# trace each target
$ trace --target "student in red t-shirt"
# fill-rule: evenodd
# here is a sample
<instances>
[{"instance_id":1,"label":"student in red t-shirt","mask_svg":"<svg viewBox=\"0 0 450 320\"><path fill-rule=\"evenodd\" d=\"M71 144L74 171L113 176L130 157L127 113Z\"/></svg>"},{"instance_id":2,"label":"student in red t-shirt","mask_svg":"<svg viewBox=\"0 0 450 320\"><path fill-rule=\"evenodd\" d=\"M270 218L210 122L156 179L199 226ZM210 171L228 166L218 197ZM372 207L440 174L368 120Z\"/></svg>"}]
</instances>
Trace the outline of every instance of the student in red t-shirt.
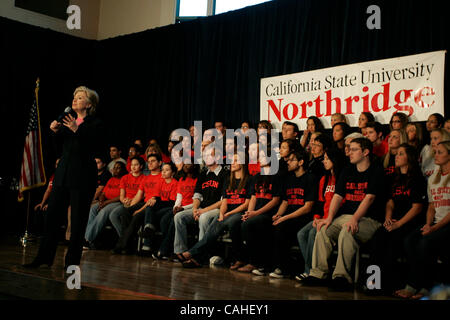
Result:
<instances>
[{"instance_id":1,"label":"student in red t-shirt","mask_svg":"<svg viewBox=\"0 0 450 320\"><path fill-rule=\"evenodd\" d=\"M120 205L120 182L122 177L127 173L125 165L121 162L116 162L113 168L113 176L108 180L99 197L99 201L91 206L88 223L86 228L85 237L87 244L86 246L91 249L95 249L94 241L107 222L110 214L116 207Z\"/></svg>"},{"instance_id":2,"label":"student in red t-shirt","mask_svg":"<svg viewBox=\"0 0 450 320\"><path fill-rule=\"evenodd\" d=\"M120 239L122 235L122 227L121 218L122 214L126 214L127 210L130 206L132 201L139 189L140 184L144 178L143 171L145 163L141 157L134 157L131 161L130 173L126 175L121 178L120 187L120 199L121 205L114 209L110 214L109 218L111 223L115 229Z\"/></svg>"},{"instance_id":3,"label":"student in red t-shirt","mask_svg":"<svg viewBox=\"0 0 450 320\"><path fill-rule=\"evenodd\" d=\"M388 145L387 141L383 140L382 125L378 122L374 121L376 122L371 122L367 123L366 128L366 130L367 138L372 142L373 146L373 152L371 152L379 158L382 158L387 154L388 150Z\"/></svg>"},{"instance_id":4,"label":"student in red t-shirt","mask_svg":"<svg viewBox=\"0 0 450 320\"><path fill-rule=\"evenodd\" d=\"M304 272L296 276L296 280L301 281L307 277L312 266L312 252L314 247L314 243L317 231L316 228L317 219L327 219L329 208L334 194L336 182L336 178L340 173L345 162L342 154L338 149L334 148L332 149L327 149L324 155L323 165L326 171L325 175L321 179L319 183L318 200L320 205L316 206L317 214L314 215L313 220L302 228L297 234L297 238L301 252L305 262ZM323 215L319 214L322 208L323 206Z\"/></svg>"},{"instance_id":5,"label":"student in red t-shirt","mask_svg":"<svg viewBox=\"0 0 450 320\"><path fill-rule=\"evenodd\" d=\"M158 252L154 254L154 257L158 259L169 259L173 252L173 246L175 234L174 217L177 213L193 207L193 198L195 187L197 182L200 169L199 164L184 164L182 169L183 173L178 182L176 200L174 206L162 210L160 222L160 229L162 233L162 241Z\"/></svg>"},{"instance_id":6,"label":"student in red t-shirt","mask_svg":"<svg viewBox=\"0 0 450 320\"><path fill-rule=\"evenodd\" d=\"M160 185L160 195L153 206L146 204L136 212L145 211L144 226L143 237L144 235L144 245L141 249L145 252L150 252L150 244L154 244L154 238L156 230L161 218L165 213L164 209L169 207L172 208L175 202L177 194L177 187L178 181L173 178L176 171L175 165L172 162L163 164L161 174L163 181Z\"/></svg>"},{"instance_id":7,"label":"student in red t-shirt","mask_svg":"<svg viewBox=\"0 0 450 320\"><path fill-rule=\"evenodd\" d=\"M138 230L142 224L145 216L143 211L138 211L144 206L152 206L156 203L157 197L160 197L160 185L163 181L161 178L161 174L160 170L162 162L160 154L150 154L147 163L150 171L149 175L144 177L135 196L126 211L122 211L121 218L123 235L119 238L118 242L112 252L116 254L127 253L132 251L130 244L132 237Z\"/></svg>"}]
</instances>

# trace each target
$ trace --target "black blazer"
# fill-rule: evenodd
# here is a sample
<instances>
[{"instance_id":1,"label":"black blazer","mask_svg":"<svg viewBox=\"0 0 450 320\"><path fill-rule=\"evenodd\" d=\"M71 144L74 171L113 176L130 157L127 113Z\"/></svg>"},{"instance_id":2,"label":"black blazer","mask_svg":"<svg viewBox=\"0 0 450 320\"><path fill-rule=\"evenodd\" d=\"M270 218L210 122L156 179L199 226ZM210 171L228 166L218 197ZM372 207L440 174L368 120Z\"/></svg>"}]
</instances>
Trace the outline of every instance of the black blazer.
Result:
<instances>
[{"instance_id":1,"label":"black blazer","mask_svg":"<svg viewBox=\"0 0 450 320\"><path fill-rule=\"evenodd\" d=\"M95 117L89 115L84 118L84 122L80 125L75 133L63 125L56 134L57 142L63 144L62 156L55 172L54 182L54 186L78 187L85 188L95 188L97 184L97 168L95 158L104 147L104 139L103 135L105 131L102 121Z\"/></svg>"}]
</instances>

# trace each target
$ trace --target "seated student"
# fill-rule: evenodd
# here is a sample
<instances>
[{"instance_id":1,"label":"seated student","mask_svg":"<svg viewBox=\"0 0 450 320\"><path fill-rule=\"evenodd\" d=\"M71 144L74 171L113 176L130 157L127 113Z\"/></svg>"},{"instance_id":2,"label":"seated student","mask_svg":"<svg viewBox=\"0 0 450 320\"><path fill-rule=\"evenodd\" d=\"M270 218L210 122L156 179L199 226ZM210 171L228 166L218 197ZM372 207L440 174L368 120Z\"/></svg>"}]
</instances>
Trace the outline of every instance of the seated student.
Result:
<instances>
[{"instance_id":1,"label":"seated student","mask_svg":"<svg viewBox=\"0 0 450 320\"><path fill-rule=\"evenodd\" d=\"M382 191L383 187L383 170L371 161L372 143L367 138L358 138L351 141L350 152L350 160L352 165L346 167L342 172L337 182L335 193L331 202L328 217L317 222L317 233L312 256L312 268L308 277L302 281L307 285L323 285L329 272L328 260L333 250L333 245L338 245L338 256L335 268L332 275L331 287L336 290L350 290L353 280L350 274L354 258L360 244L367 242L381 225L379 221L380 206L382 202L379 198L383 199ZM346 202L341 206L342 199Z\"/></svg>"},{"instance_id":2,"label":"seated student","mask_svg":"<svg viewBox=\"0 0 450 320\"><path fill-rule=\"evenodd\" d=\"M241 220L243 221L241 227L242 239L245 241L248 253L248 258L243 260L249 261L246 265L237 269L240 272L252 272L259 268L261 272L271 268L270 252L267 251L270 247L271 240L272 218L276 211L280 202L281 190L280 182L272 171L268 156L262 149L259 153L259 159L262 170L262 172L254 176L251 198L249 204L248 209L242 216Z\"/></svg>"},{"instance_id":3,"label":"seated student","mask_svg":"<svg viewBox=\"0 0 450 320\"><path fill-rule=\"evenodd\" d=\"M290 139L286 139L281 142L279 152L280 157L279 162L279 169L277 174L281 179L286 175L288 174L288 166L287 162L290 154L293 152L298 151L301 147L297 142L296 140Z\"/></svg>"},{"instance_id":4,"label":"seated student","mask_svg":"<svg viewBox=\"0 0 450 320\"><path fill-rule=\"evenodd\" d=\"M383 160L383 164L385 175L385 181L389 191L391 186L392 181L392 177L394 170L396 166L395 161L398 150L401 144L406 143L407 139L404 130L400 129L393 129L389 135L388 142L388 151L382 160Z\"/></svg>"},{"instance_id":5,"label":"seated student","mask_svg":"<svg viewBox=\"0 0 450 320\"><path fill-rule=\"evenodd\" d=\"M406 125L406 131L408 143L409 144L414 147L415 147L417 154L419 154L423 147L423 138L421 125L418 123L413 123L411 122Z\"/></svg>"},{"instance_id":6,"label":"seated student","mask_svg":"<svg viewBox=\"0 0 450 320\"><path fill-rule=\"evenodd\" d=\"M258 143L251 143L253 144L249 144L248 155L249 153L249 162L248 166L249 174L253 176L254 176L259 173L260 173L261 169L260 164L258 158L258 154L259 150ZM255 163L249 163L253 161L258 161Z\"/></svg>"},{"instance_id":7,"label":"seated student","mask_svg":"<svg viewBox=\"0 0 450 320\"><path fill-rule=\"evenodd\" d=\"M322 206L315 206L314 212L323 212L323 215L317 214L314 215L314 220L305 225L297 234L297 238L299 245L305 264L303 273L300 274L295 277L297 281L303 281L309 274L312 264L312 254L317 231L316 228L319 219L327 219L330 205L335 191L336 180L339 176L343 168L345 162L341 153L336 148L328 148L324 155L323 165L326 171L325 175L321 178L319 183L318 200L323 206L323 210L320 210Z\"/></svg>"},{"instance_id":8,"label":"seated student","mask_svg":"<svg viewBox=\"0 0 450 320\"><path fill-rule=\"evenodd\" d=\"M311 135L314 133L318 132L322 132L325 130L323 125L319 118L315 116L310 116L307 121L307 127L304 131L300 141L301 146L308 152L310 152L309 146L310 144Z\"/></svg>"},{"instance_id":9,"label":"seated student","mask_svg":"<svg viewBox=\"0 0 450 320\"><path fill-rule=\"evenodd\" d=\"M252 180L248 172L247 165L245 164L245 157L241 157L242 161L240 161L236 152L234 155L228 180L224 185L222 198L225 200L221 202L219 217L211 223L203 238L199 241L190 249L182 253L184 258L183 267L190 268L199 267L207 261L209 256L217 243L217 238L221 235L224 230L229 230L232 241L231 254L235 261L230 269L234 270L244 265L241 232L241 218L243 213L247 210L250 199ZM244 162L242 165L239 162Z\"/></svg>"},{"instance_id":10,"label":"seated student","mask_svg":"<svg viewBox=\"0 0 450 320\"><path fill-rule=\"evenodd\" d=\"M93 203L97 202L99 197L102 192L103 188L107 185L106 184L112 176L110 171L106 168L106 164L103 158L101 157L96 157L95 160L97 165L98 175L97 184L97 188L93 199Z\"/></svg>"},{"instance_id":11,"label":"seated student","mask_svg":"<svg viewBox=\"0 0 450 320\"><path fill-rule=\"evenodd\" d=\"M135 157L141 157L145 160L146 156L142 154L142 149L137 145L131 145L129 149L129 156L128 156L126 168L129 173L131 169L131 159Z\"/></svg>"},{"instance_id":12,"label":"seated student","mask_svg":"<svg viewBox=\"0 0 450 320\"><path fill-rule=\"evenodd\" d=\"M370 257L370 265L379 265L381 272L381 277L382 281L381 290L373 289L385 293L391 294L393 289L399 286L398 279L395 279L394 270L396 259L402 256L402 249L403 241L408 234L419 225L418 216L422 211L426 198L426 184L418 166L417 157L415 149L406 143L402 143L399 147L395 157L395 170L392 176L392 184L389 199L386 205L385 216L385 221L382 228L378 229L374 236L372 241L373 247ZM392 130L389 140L392 140L393 136L400 130Z\"/></svg>"},{"instance_id":13,"label":"seated student","mask_svg":"<svg viewBox=\"0 0 450 320\"><path fill-rule=\"evenodd\" d=\"M175 229L174 252L181 262L185 261L182 253L188 249L187 229L187 225L198 222L199 230L199 235L198 240L202 239L208 227L211 223L219 214L219 210L221 202L221 194L227 173L218 163L220 155L216 156L214 148L207 148L205 154L205 164L208 168L206 172L202 172L199 177L197 182L193 199L193 207L177 213L174 218Z\"/></svg>"},{"instance_id":14,"label":"seated student","mask_svg":"<svg viewBox=\"0 0 450 320\"><path fill-rule=\"evenodd\" d=\"M420 153L419 162L421 166L422 173L427 180L436 170L436 165L434 159L435 152L437 148L437 146L441 141L445 141L450 140L450 134L445 130L441 128L431 129L430 138L430 144L425 145Z\"/></svg>"},{"instance_id":15,"label":"seated student","mask_svg":"<svg viewBox=\"0 0 450 320\"><path fill-rule=\"evenodd\" d=\"M439 142L436 149L435 158L435 162L439 167L428 180L428 199L429 203L426 218L426 224L410 233L405 239L404 244L409 270L405 288L394 292L396 296L403 298L419 299L428 294L428 290L432 287L435 263L440 254L448 254L449 250L450 234L450 173L450 140Z\"/></svg>"},{"instance_id":16,"label":"seated student","mask_svg":"<svg viewBox=\"0 0 450 320\"><path fill-rule=\"evenodd\" d=\"M161 214L160 224L159 224L162 235L162 240L158 251L152 254L154 258L168 260L171 256L172 260L178 260L178 256L172 255L173 251L173 246L175 234L174 217L178 212L192 208L193 204L193 198L195 187L197 182L200 169L199 165L195 164L183 164L183 175L178 179L176 199L175 203L173 207L165 208ZM155 244L151 241L149 246L155 246Z\"/></svg>"},{"instance_id":17,"label":"seated student","mask_svg":"<svg viewBox=\"0 0 450 320\"><path fill-rule=\"evenodd\" d=\"M339 122L332 126L332 133L333 143L344 155L345 143L345 138L351 131L351 127L347 124L343 122Z\"/></svg>"},{"instance_id":18,"label":"seated student","mask_svg":"<svg viewBox=\"0 0 450 320\"><path fill-rule=\"evenodd\" d=\"M298 126L296 123L288 121L285 121L282 126L282 138L283 140L292 139L297 143L299 143L299 136L300 134Z\"/></svg>"},{"instance_id":19,"label":"seated student","mask_svg":"<svg viewBox=\"0 0 450 320\"><path fill-rule=\"evenodd\" d=\"M170 155L169 156L165 154L157 143L152 143L154 144L150 144L145 151L146 158L149 154L153 154L158 153L161 155L162 161L163 163L167 163L171 162Z\"/></svg>"},{"instance_id":20,"label":"seated student","mask_svg":"<svg viewBox=\"0 0 450 320\"><path fill-rule=\"evenodd\" d=\"M316 133L312 135L311 142L311 157L309 162L306 168L306 171L314 175L317 180L320 181L321 177L325 174L325 170L323 166L324 151L331 146L331 139L325 134Z\"/></svg>"},{"instance_id":21,"label":"seated student","mask_svg":"<svg viewBox=\"0 0 450 320\"><path fill-rule=\"evenodd\" d=\"M362 138L364 137L361 133L357 132L353 132L345 137L345 149L344 147L345 152L345 156L348 158L350 155L350 144L353 139L358 138Z\"/></svg>"},{"instance_id":22,"label":"seated student","mask_svg":"<svg viewBox=\"0 0 450 320\"><path fill-rule=\"evenodd\" d=\"M87 242L86 247L89 249L95 249L94 242L98 235L105 225L109 218L110 213L121 204L120 201L120 182L122 177L127 174L126 166L121 162L116 162L113 172L113 176L108 181L99 198L99 201L91 206L89 217L85 233L85 238Z\"/></svg>"},{"instance_id":23,"label":"seated student","mask_svg":"<svg viewBox=\"0 0 450 320\"><path fill-rule=\"evenodd\" d=\"M366 136L367 133L366 130L367 123L376 121L372 113L368 112L362 112L358 120L358 125L360 132L363 136Z\"/></svg>"},{"instance_id":24,"label":"seated student","mask_svg":"<svg viewBox=\"0 0 450 320\"><path fill-rule=\"evenodd\" d=\"M136 212L145 205L152 206L156 204L156 198L160 196L160 185L162 182L160 169L161 165L161 158L159 154L151 154L148 158L148 166L150 170L150 174L142 179L138 190L130 205L126 210L121 212L122 234L112 252L116 254L128 253L133 251L130 246L131 239L135 235L142 224L145 216L144 211Z\"/></svg>"},{"instance_id":25,"label":"seated student","mask_svg":"<svg viewBox=\"0 0 450 320\"><path fill-rule=\"evenodd\" d=\"M177 167L172 163L166 163L162 165L161 176L164 181L160 184L160 197L156 199L156 203L152 206L147 204L134 213L139 214L140 211L145 211L144 226L143 234L144 238L144 245L141 249L145 252L151 252L150 244L154 238L156 227L159 223L161 218L165 212L165 208L173 208L177 195L177 187L178 181L173 178Z\"/></svg>"},{"instance_id":26,"label":"seated student","mask_svg":"<svg viewBox=\"0 0 450 320\"><path fill-rule=\"evenodd\" d=\"M445 121L444 125L444 129L450 134L450 120L448 117Z\"/></svg>"},{"instance_id":27,"label":"seated student","mask_svg":"<svg viewBox=\"0 0 450 320\"><path fill-rule=\"evenodd\" d=\"M401 130L405 131L406 127L409 122L408 116L406 114L399 112L392 114L391 118L389 122L389 129L390 131L395 130ZM389 135L389 134L385 136L385 141L388 141Z\"/></svg>"},{"instance_id":28,"label":"seated student","mask_svg":"<svg viewBox=\"0 0 450 320\"><path fill-rule=\"evenodd\" d=\"M289 175L286 176L282 188L282 201L276 213L272 218L274 229L273 263L275 268L268 276L275 278L282 278L294 275L293 262L290 256L290 248L295 242L297 232L312 219L311 214L312 209L317 196L317 182L315 176L305 170L308 161L306 152L302 151L296 151L291 153L288 159L288 165Z\"/></svg>"},{"instance_id":29,"label":"seated student","mask_svg":"<svg viewBox=\"0 0 450 320\"><path fill-rule=\"evenodd\" d=\"M369 122L366 126L366 137L372 142L373 146L373 154L379 158L380 159L384 157L387 154L388 150L388 144L383 138L382 125L378 122Z\"/></svg>"},{"instance_id":30,"label":"seated student","mask_svg":"<svg viewBox=\"0 0 450 320\"><path fill-rule=\"evenodd\" d=\"M144 165L144 160L140 157L136 157L131 160L131 172L122 177L120 183L120 202L121 204L110 213L109 218L111 223L115 229L120 239L122 235L122 225L121 218L122 214L126 214L127 210L130 206L132 201L139 189L140 184L145 176L142 173Z\"/></svg>"},{"instance_id":31,"label":"seated student","mask_svg":"<svg viewBox=\"0 0 450 320\"><path fill-rule=\"evenodd\" d=\"M340 113L335 113L331 115L331 127L333 127L335 123L340 123L340 122L348 124L346 118L344 114Z\"/></svg>"},{"instance_id":32,"label":"seated student","mask_svg":"<svg viewBox=\"0 0 450 320\"><path fill-rule=\"evenodd\" d=\"M107 168L110 172L112 175L113 168L116 162L119 161L125 163L123 164L127 164L127 162L125 159L121 158L121 151L117 145L112 144L111 146L110 144L110 153L111 161L108 165Z\"/></svg>"}]
</instances>

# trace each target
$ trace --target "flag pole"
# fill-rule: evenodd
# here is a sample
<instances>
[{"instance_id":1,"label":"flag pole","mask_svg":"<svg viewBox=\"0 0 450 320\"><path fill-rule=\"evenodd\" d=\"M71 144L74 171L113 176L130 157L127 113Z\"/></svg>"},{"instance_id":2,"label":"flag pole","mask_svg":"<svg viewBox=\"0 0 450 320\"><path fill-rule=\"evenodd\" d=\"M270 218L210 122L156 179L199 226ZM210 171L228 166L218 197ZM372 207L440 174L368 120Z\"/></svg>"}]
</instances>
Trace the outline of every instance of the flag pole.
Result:
<instances>
[{"instance_id":1,"label":"flag pole","mask_svg":"<svg viewBox=\"0 0 450 320\"><path fill-rule=\"evenodd\" d=\"M27 195L28 193L27 210L27 216L25 233L24 233L23 237L21 237L20 241L23 247L26 247L28 242L32 242L34 239L34 237L30 234L28 233L29 223L30 204L31 193L28 189Z\"/></svg>"}]
</instances>

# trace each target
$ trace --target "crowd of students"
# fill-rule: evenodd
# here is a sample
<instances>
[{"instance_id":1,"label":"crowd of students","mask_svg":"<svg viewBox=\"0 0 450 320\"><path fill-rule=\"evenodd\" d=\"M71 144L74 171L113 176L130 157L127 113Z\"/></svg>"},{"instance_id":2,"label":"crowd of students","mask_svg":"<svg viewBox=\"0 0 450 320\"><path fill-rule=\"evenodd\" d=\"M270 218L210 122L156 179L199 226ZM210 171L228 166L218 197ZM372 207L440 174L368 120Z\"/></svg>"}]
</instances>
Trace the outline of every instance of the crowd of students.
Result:
<instances>
[{"instance_id":1,"label":"crowd of students","mask_svg":"<svg viewBox=\"0 0 450 320\"><path fill-rule=\"evenodd\" d=\"M109 221L117 232L118 240L113 249L114 254L135 253L137 234L145 239L141 252L155 258L181 262L185 268L193 268L208 264L211 257L217 255L217 240L225 231L229 231L231 270L276 278L293 278L307 286L328 286L336 290L350 290L356 280L352 272L361 245L370 244L370 263L380 266L383 280L382 293L416 299L425 296L436 279L433 271L438 257L448 257L450 234L450 121L439 114L430 115L423 133L421 124L411 122L403 112L393 114L387 131L370 113L362 112L357 128L349 127L343 114L333 114L331 132L325 130L319 118L310 117L302 134L295 123L283 122L279 149L271 148L270 132L273 128L269 121L262 120L257 125L258 143L246 143L245 153L232 146L236 141L225 141L225 123L217 121L214 126L228 156L207 148L211 142L203 137L202 146L203 160L201 165L178 163L183 154L171 152L177 142L169 141L167 152L163 152L156 141L152 140L144 152L142 141L136 140L129 149L129 158L123 159L117 146L110 146L111 163L98 157L98 188L91 209L85 237L86 248L95 249L96 238ZM405 277L395 269L400 257L405 259L409 270ZM294 262L290 249L294 244L300 248L302 264ZM279 162L275 172L269 158L274 151ZM329 259L337 248L337 259L333 269ZM195 127L190 127L192 149L195 142ZM252 126L246 120L241 126L242 134ZM196 239L194 245L190 246L190 235ZM253 157L258 163L248 163ZM44 200L38 206L44 209ZM158 240L158 231L163 239Z\"/></svg>"}]
</instances>

